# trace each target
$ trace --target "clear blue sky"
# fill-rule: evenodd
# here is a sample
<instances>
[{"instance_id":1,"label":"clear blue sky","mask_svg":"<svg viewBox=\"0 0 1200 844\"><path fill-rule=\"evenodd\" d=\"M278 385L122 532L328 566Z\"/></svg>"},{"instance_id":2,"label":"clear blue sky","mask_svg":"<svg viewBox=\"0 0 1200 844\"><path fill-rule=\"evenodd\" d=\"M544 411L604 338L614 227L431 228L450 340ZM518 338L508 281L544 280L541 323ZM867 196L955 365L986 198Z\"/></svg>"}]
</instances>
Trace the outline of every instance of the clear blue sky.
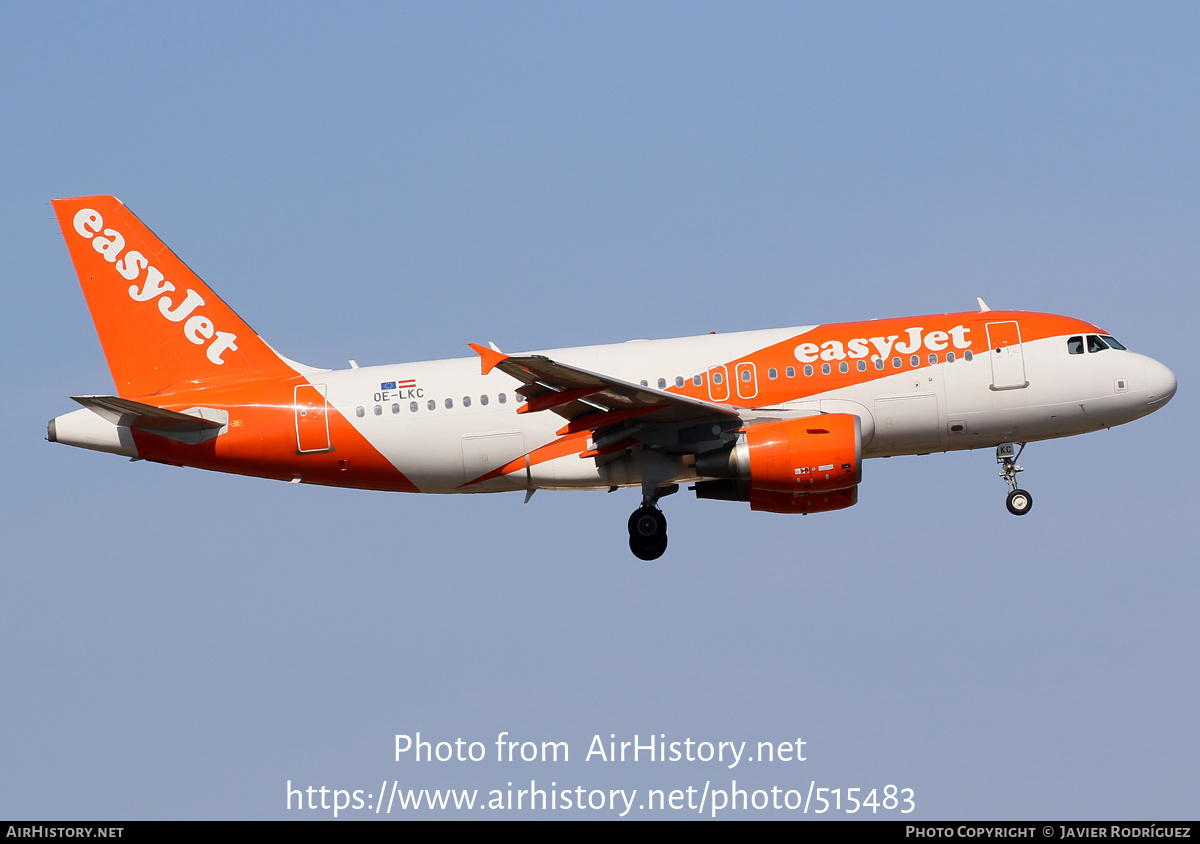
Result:
<instances>
[{"instance_id":1,"label":"clear blue sky","mask_svg":"<svg viewBox=\"0 0 1200 844\"><path fill-rule=\"evenodd\" d=\"M1199 754L1194 312L1200 275L1200 6L1089 3L487 4L4 4L0 9L0 220L5 263L0 335L6 365L0 606L0 818L287 818L285 786L507 788L506 784L596 788L772 787L913 787L919 818L1195 818ZM284 355L320 366L466 356L469 341L515 350L969 309L975 304L1078 315L1175 369L1180 392L1164 411L1114 431L1029 446L1022 481L1038 502L1027 519L1009 517L991 451L867 462L858 506L836 514L788 518L681 494L665 501L672 543L663 561L640 564L627 551L624 524L637 492L427 497L301 487L127 461L43 442L45 421L75 407L66 397L113 388L48 200L97 193L117 194ZM806 740L804 764L603 764L582 759L594 734L715 741ZM440 739L568 741L570 763L394 763L394 734Z\"/></svg>"}]
</instances>

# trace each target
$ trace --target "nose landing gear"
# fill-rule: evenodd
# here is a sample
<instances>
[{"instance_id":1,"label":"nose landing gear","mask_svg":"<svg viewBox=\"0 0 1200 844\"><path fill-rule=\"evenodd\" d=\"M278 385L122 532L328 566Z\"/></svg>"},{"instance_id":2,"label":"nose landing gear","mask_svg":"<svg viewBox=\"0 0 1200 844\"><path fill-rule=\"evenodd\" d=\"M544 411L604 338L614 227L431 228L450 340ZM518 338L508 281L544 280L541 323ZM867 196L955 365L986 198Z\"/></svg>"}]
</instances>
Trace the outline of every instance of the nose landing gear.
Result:
<instances>
[{"instance_id":1,"label":"nose landing gear","mask_svg":"<svg viewBox=\"0 0 1200 844\"><path fill-rule=\"evenodd\" d=\"M1017 487L1016 474L1023 471L1023 467L1015 464L1025 446L1024 442L1019 444L1019 448L1014 451L1014 443L1000 443L996 449L996 461L1003 466L999 475L1009 485L1010 491L1006 500L1006 506L1009 512L1018 516L1027 514L1032 507L1033 499L1030 493Z\"/></svg>"}]
</instances>

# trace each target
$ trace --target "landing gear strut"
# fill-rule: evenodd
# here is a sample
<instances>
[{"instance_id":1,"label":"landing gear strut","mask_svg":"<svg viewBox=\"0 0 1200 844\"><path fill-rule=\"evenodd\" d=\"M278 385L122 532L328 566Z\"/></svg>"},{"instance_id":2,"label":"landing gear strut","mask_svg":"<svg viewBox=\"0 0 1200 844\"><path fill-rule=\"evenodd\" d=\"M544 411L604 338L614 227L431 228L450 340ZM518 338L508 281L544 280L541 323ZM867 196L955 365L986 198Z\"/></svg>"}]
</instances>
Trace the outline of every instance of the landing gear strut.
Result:
<instances>
[{"instance_id":1,"label":"landing gear strut","mask_svg":"<svg viewBox=\"0 0 1200 844\"><path fill-rule=\"evenodd\" d=\"M650 450L644 450L642 460L642 504L630 517L628 523L630 549L635 556L642 560L648 561L660 558L667 548L666 520L658 505L658 500L679 490L678 483L667 483L673 478L678 476L678 464L676 459Z\"/></svg>"},{"instance_id":2,"label":"landing gear strut","mask_svg":"<svg viewBox=\"0 0 1200 844\"><path fill-rule=\"evenodd\" d=\"M678 484L672 484L668 486L657 488L643 497L643 504L630 517L628 523L630 549L635 556L642 560L648 561L660 558L667 548L668 540L666 531L667 527L665 516L657 505L657 500L678 491Z\"/></svg>"},{"instance_id":3,"label":"landing gear strut","mask_svg":"<svg viewBox=\"0 0 1200 844\"><path fill-rule=\"evenodd\" d=\"M1008 484L1010 491L1006 500L1006 506L1009 512L1018 516L1027 514L1032 507L1033 499L1030 493L1017 487L1016 475L1024 469L1015 462L1023 451L1025 444L1021 443L1014 453L1014 443L1000 443L996 449L996 461L1003 466L999 475Z\"/></svg>"}]
</instances>

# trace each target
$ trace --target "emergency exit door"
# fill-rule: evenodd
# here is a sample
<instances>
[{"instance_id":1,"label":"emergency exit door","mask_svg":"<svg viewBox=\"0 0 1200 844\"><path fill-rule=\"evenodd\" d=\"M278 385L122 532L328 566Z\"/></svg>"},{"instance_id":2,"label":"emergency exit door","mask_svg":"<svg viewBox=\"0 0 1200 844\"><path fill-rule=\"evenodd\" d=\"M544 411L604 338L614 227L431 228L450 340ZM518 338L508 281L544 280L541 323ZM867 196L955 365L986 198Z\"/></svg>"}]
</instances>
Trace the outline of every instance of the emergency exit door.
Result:
<instances>
[{"instance_id":1,"label":"emergency exit door","mask_svg":"<svg viewBox=\"0 0 1200 844\"><path fill-rule=\"evenodd\" d=\"M992 389L997 390L1019 389L1028 386L1025 372L1019 326L1015 320L1003 322L987 323L986 327L993 378Z\"/></svg>"}]
</instances>

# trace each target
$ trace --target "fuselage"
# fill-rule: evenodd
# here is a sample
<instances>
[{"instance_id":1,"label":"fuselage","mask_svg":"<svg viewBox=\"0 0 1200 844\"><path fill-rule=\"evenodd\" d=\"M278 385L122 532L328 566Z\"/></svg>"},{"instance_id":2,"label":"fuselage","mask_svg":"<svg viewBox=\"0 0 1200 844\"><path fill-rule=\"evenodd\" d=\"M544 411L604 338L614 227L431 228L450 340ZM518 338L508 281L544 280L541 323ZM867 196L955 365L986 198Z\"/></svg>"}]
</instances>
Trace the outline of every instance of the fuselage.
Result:
<instances>
[{"instance_id":1,"label":"fuselage","mask_svg":"<svg viewBox=\"0 0 1200 844\"><path fill-rule=\"evenodd\" d=\"M556 349L538 353L561 363L661 392L673 393L732 408L746 425L820 413L851 413L861 420L863 458L989 447L1005 441L1027 442L1084 433L1128 422L1161 407L1175 392L1172 372L1154 359L1120 348L1102 329L1074 318L1035 313L983 311ZM295 377L234 383L179 385L151 398L154 405L175 411L227 413L227 426L199 444L136 430L102 432L89 409L56 419L56 440L166 462L294 481L363 488L444 493L546 488L600 489L641 484L641 462L637 448L615 456L581 457L595 446L588 431L564 432L564 419L548 411L522 413L521 383L499 370L483 374L479 356L329 371L295 366ZM650 418L638 436L676 459L675 481L698 480L694 456L705 448L703 439L680 437L678 426L656 425Z\"/></svg>"}]
</instances>

